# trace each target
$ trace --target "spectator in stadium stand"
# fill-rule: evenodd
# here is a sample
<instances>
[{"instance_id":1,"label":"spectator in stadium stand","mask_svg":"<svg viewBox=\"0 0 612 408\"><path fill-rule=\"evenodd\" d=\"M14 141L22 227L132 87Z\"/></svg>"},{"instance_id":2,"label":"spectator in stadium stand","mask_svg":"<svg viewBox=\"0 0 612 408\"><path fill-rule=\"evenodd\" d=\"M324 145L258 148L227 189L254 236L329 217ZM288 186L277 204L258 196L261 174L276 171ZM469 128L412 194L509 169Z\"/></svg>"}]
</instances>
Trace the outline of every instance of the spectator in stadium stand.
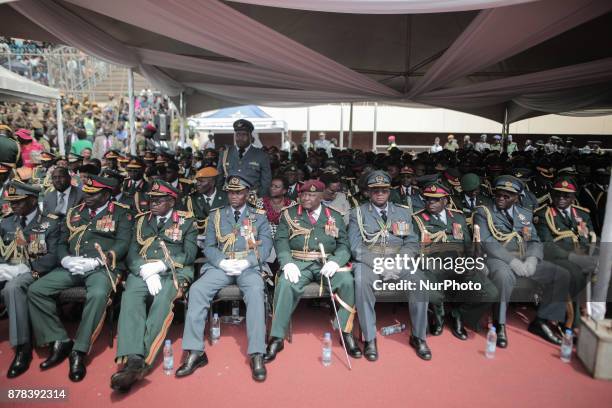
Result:
<instances>
[{"instance_id":1,"label":"spectator in stadium stand","mask_svg":"<svg viewBox=\"0 0 612 408\"><path fill-rule=\"evenodd\" d=\"M465 135L463 141L463 149L466 150L472 150L474 149L474 145L471 141L471 139L470 135Z\"/></svg>"},{"instance_id":2,"label":"spectator in stadium stand","mask_svg":"<svg viewBox=\"0 0 612 408\"><path fill-rule=\"evenodd\" d=\"M459 148L458 144L453 134L449 134L447 138L447 142L444 146L444 149L454 152L455 151Z\"/></svg>"},{"instance_id":3,"label":"spectator in stadium stand","mask_svg":"<svg viewBox=\"0 0 612 408\"><path fill-rule=\"evenodd\" d=\"M71 147L70 152L75 154L82 155L82 150L86 148L90 150L90 155L93 150L93 143L87 139L87 132L83 129L76 130L77 140L73 142Z\"/></svg>"},{"instance_id":4,"label":"spectator in stadium stand","mask_svg":"<svg viewBox=\"0 0 612 408\"><path fill-rule=\"evenodd\" d=\"M435 136L434 143L430 148L430 153L435 153L439 152L443 150L443 148L440 144L440 138Z\"/></svg>"}]
</instances>

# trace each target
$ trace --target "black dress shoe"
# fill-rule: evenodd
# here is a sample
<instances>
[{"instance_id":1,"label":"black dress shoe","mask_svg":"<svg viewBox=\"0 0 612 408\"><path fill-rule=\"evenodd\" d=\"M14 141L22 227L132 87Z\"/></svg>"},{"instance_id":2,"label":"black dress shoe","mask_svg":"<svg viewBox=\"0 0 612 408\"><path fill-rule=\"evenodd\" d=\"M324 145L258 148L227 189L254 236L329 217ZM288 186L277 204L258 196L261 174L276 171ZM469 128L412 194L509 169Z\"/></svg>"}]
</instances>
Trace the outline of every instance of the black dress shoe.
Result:
<instances>
[{"instance_id":1,"label":"black dress shoe","mask_svg":"<svg viewBox=\"0 0 612 408\"><path fill-rule=\"evenodd\" d=\"M435 313L431 313L429 321L429 328L430 334L434 336L438 336L442 334L444 325L443 316L439 315L438 314L434 312Z\"/></svg>"},{"instance_id":2,"label":"black dress shoe","mask_svg":"<svg viewBox=\"0 0 612 408\"><path fill-rule=\"evenodd\" d=\"M132 385L144 377L145 367L144 359L140 356L129 356L127 362L123 368L111 376L111 388L120 392L127 392L131 389Z\"/></svg>"},{"instance_id":3,"label":"black dress shoe","mask_svg":"<svg viewBox=\"0 0 612 408\"><path fill-rule=\"evenodd\" d=\"M508 344L508 338L506 332L506 328L505 324L501 324L497 323L499 324L495 324L496 328L497 338L497 347L503 348L507 348Z\"/></svg>"},{"instance_id":4,"label":"black dress shoe","mask_svg":"<svg viewBox=\"0 0 612 408\"><path fill-rule=\"evenodd\" d=\"M342 334L347 351L349 355L353 358L357 359L362 357L362 353L352 333L350 333L342 332Z\"/></svg>"},{"instance_id":5,"label":"black dress shoe","mask_svg":"<svg viewBox=\"0 0 612 408\"><path fill-rule=\"evenodd\" d=\"M51 345L50 350L50 356L44 361L40 365L40 369L44 370L48 369L57 365L64 361L67 358L71 351L74 343L70 340L68 341L56 341Z\"/></svg>"},{"instance_id":6,"label":"black dress shoe","mask_svg":"<svg viewBox=\"0 0 612 408\"><path fill-rule=\"evenodd\" d=\"M557 345L561 345L562 341L559 337L557 337L548 325L546 321L538 318L530 323L528 327L528 331L536 335L553 344Z\"/></svg>"},{"instance_id":7,"label":"black dress shoe","mask_svg":"<svg viewBox=\"0 0 612 408\"><path fill-rule=\"evenodd\" d=\"M466 330L464 326L460 315L453 315L451 318L451 331L453 335L457 338L461 340L466 340L468 339L468 335Z\"/></svg>"},{"instance_id":8,"label":"black dress shoe","mask_svg":"<svg viewBox=\"0 0 612 408\"><path fill-rule=\"evenodd\" d=\"M86 375L85 359L86 355L82 352L73 350L70 354L69 359L69 379L74 382L78 382L84 379Z\"/></svg>"},{"instance_id":9,"label":"black dress shoe","mask_svg":"<svg viewBox=\"0 0 612 408\"><path fill-rule=\"evenodd\" d=\"M264 363L264 359L263 354L259 353L251 355L250 361L250 365L252 373L252 378L256 381L261 382L265 381L267 375L267 371Z\"/></svg>"},{"instance_id":10,"label":"black dress shoe","mask_svg":"<svg viewBox=\"0 0 612 408\"><path fill-rule=\"evenodd\" d=\"M31 362L32 358L32 347L30 343L22 345L17 346L15 352L15 356L7 373L7 378L14 378L22 374L27 371Z\"/></svg>"},{"instance_id":11,"label":"black dress shoe","mask_svg":"<svg viewBox=\"0 0 612 408\"><path fill-rule=\"evenodd\" d=\"M363 353L368 361L375 361L378 359L377 342L375 337L374 339L370 341L366 341L364 344L364 349Z\"/></svg>"},{"instance_id":12,"label":"black dress shoe","mask_svg":"<svg viewBox=\"0 0 612 408\"><path fill-rule=\"evenodd\" d=\"M284 342L282 338L278 338L272 337L268 345L266 353L264 357L264 362L269 362L273 361L276 357L277 353L278 353L284 349Z\"/></svg>"},{"instance_id":13,"label":"black dress shoe","mask_svg":"<svg viewBox=\"0 0 612 408\"><path fill-rule=\"evenodd\" d=\"M431 351L428 346L425 340L419 338L412 335L410 337L409 344L415 349L416 353L421 359L426 360L431 360L432 356Z\"/></svg>"},{"instance_id":14,"label":"black dress shoe","mask_svg":"<svg viewBox=\"0 0 612 408\"><path fill-rule=\"evenodd\" d=\"M177 370L175 374L176 377L184 377L189 375L193 373L197 368L202 367L208 364L208 360L207 356L205 352L195 351L190 351L188 355L181 365Z\"/></svg>"}]
</instances>

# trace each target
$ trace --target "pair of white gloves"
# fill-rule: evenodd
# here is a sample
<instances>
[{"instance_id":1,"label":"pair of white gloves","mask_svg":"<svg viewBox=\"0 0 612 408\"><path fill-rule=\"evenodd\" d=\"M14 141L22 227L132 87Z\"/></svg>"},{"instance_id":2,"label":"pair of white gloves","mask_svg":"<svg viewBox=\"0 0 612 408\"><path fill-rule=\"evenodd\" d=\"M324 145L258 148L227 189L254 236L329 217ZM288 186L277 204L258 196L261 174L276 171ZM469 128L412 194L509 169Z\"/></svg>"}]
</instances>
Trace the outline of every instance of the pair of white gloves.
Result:
<instances>
[{"instance_id":1,"label":"pair of white gloves","mask_svg":"<svg viewBox=\"0 0 612 408\"><path fill-rule=\"evenodd\" d=\"M97 258L91 258L79 256L65 256L61 261L61 265L66 269L73 275L83 275L88 272L93 270L102 265L102 262Z\"/></svg>"},{"instance_id":2,"label":"pair of white gloves","mask_svg":"<svg viewBox=\"0 0 612 408\"><path fill-rule=\"evenodd\" d=\"M293 263L288 263L283 267L284 277L292 283L296 284L301 276L301 273L297 265ZM326 277L330 278L337 272L340 267L335 261L327 261L323 266L319 272Z\"/></svg>"},{"instance_id":3,"label":"pair of white gloves","mask_svg":"<svg viewBox=\"0 0 612 408\"><path fill-rule=\"evenodd\" d=\"M537 268L538 260L536 257L530 256L523 262L516 258L515 258L509 263L510 267L518 276L525 277L529 277L534 275Z\"/></svg>"},{"instance_id":4,"label":"pair of white gloves","mask_svg":"<svg viewBox=\"0 0 612 408\"><path fill-rule=\"evenodd\" d=\"M25 264L20 264L13 265L5 264L0 264L0 282L5 281L9 281L18 276L24 273L30 272L30 268Z\"/></svg>"},{"instance_id":5,"label":"pair of white gloves","mask_svg":"<svg viewBox=\"0 0 612 408\"><path fill-rule=\"evenodd\" d=\"M248 261L246 259L236 260L228 259L224 259L219 263L219 267L229 276L238 276L246 269L250 266Z\"/></svg>"},{"instance_id":6,"label":"pair of white gloves","mask_svg":"<svg viewBox=\"0 0 612 408\"><path fill-rule=\"evenodd\" d=\"M140 266L139 272L141 277L145 282L149 291L152 296L156 296L160 292L162 288L160 274L166 271L167 267L165 263L159 259L155 261L146 263Z\"/></svg>"}]
</instances>

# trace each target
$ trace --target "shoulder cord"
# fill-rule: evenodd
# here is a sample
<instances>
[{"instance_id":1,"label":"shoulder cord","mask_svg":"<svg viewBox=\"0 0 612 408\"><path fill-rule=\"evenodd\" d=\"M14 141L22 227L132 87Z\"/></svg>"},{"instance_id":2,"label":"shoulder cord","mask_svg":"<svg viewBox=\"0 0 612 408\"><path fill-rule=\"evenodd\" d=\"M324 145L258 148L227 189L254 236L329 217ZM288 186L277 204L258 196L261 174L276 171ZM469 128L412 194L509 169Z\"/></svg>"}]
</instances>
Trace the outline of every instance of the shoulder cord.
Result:
<instances>
[{"instance_id":1,"label":"shoulder cord","mask_svg":"<svg viewBox=\"0 0 612 408\"><path fill-rule=\"evenodd\" d=\"M156 237L150 237L143 240L141 231L145 216L142 216L138 219L136 227L136 236L137 242L141 245L141 249L138 254L146 260L146 254L151 245L155 241Z\"/></svg>"},{"instance_id":2,"label":"shoulder cord","mask_svg":"<svg viewBox=\"0 0 612 408\"><path fill-rule=\"evenodd\" d=\"M361 235L364 242L367 246L371 246L375 245L378 240L386 235L386 230L381 229L376 233L368 233L365 229L362 216L361 210L359 206L355 206L359 230Z\"/></svg>"},{"instance_id":3,"label":"shoulder cord","mask_svg":"<svg viewBox=\"0 0 612 408\"><path fill-rule=\"evenodd\" d=\"M481 206L484 211L486 215L487 220L487 224L491 233L496 240L501 242L504 247L511 241L516 238L519 249L519 253L522 258L525 254L524 241L520 234L515 231L506 234L499 231L495 226L493 222L492 215L487 207Z\"/></svg>"},{"instance_id":4,"label":"shoulder cord","mask_svg":"<svg viewBox=\"0 0 612 408\"><path fill-rule=\"evenodd\" d=\"M420 231L423 236L427 236L432 242L437 243L441 242L446 244L447 240L446 232L445 230L434 233L430 233L426 228L419 216L412 217L415 219Z\"/></svg>"},{"instance_id":5,"label":"shoulder cord","mask_svg":"<svg viewBox=\"0 0 612 408\"><path fill-rule=\"evenodd\" d=\"M309 246L308 246L310 235L312 230L300 226L299 223L294 222L289 216L289 210L284 210L283 215L288 224L290 230L290 234L289 239L290 240L295 237L300 235L304 235L304 242L303 251L308 251Z\"/></svg>"},{"instance_id":6,"label":"shoulder cord","mask_svg":"<svg viewBox=\"0 0 612 408\"><path fill-rule=\"evenodd\" d=\"M70 232L69 236L68 241L71 241L78 235L77 241L75 245L75 255L79 257L80 248L80 244L84 233L91 223L91 222L81 226L77 227L72 226L71 221L70 223L73 208L70 208L66 216L66 223L67 227Z\"/></svg>"},{"instance_id":7,"label":"shoulder cord","mask_svg":"<svg viewBox=\"0 0 612 408\"><path fill-rule=\"evenodd\" d=\"M236 240L236 236L233 231L223 236L221 235L220 228L220 218L221 210L217 210L215 214L214 223L215 233L218 243L224 244L222 250L224 253L227 252L228 248L234 249L234 247Z\"/></svg>"}]
</instances>

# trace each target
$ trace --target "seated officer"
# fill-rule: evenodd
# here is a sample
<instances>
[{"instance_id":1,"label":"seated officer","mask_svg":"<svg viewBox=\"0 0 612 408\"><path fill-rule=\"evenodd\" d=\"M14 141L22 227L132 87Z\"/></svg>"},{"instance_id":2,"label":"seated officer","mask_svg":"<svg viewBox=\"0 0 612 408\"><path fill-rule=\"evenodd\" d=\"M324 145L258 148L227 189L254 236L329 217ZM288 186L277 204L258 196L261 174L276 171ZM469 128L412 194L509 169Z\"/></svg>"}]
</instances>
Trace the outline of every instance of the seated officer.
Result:
<instances>
[{"instance_id":1,"label":"seated officer","mask_svg":"<svg viewBox=\"0 0 612 408\"><path fill-rule=\"evenodd\" d=\"M376 336L376 321L375 306L376 300L374 290L375 281L397 279L417 282L424 278L422 271L408 269L386 268L381 272L374 272L374 264L376 259L394 258L398 254L411 257L419 256L418 238L411 226L411 206L396 204L389 201L391 179L386 172L374 171L369 174L367 181L370 201L355 208L351 212L348 234L354 261L355 290L356 306L365 341L364 355L370 362L378 359ZM427 299L418 295L416 291L411 290L406 292L412 324L410 343L416 350L418 356L426 360L431 359L431 352L426 343L427 317Z\"/></svg>"},{"instance_id":2,"label":"seated officer","mask_svg":"<svg viewBox=\"0 0 612 408\"><path fill-rule=\"evenodd\" d=\"M522 182L512 176L500 176L494 182L495 203L492 207L478 206L474 219L474 227L478 229L487 259L486 264L490 272L489 276L499 291L501 301L494 316L498 336L497 345L501 348L507 347L508 340L505 328L507 306L516 282L517 277L529 277L544 287L544 299L540 305L536 317L530 324L528 330L554 344L560 345L561 341L548 326L548 321L562 321L565 317L565 302L569 292L570 277L568 270L543 260L543 248L532 220L532 213L517 205L519 195L523 187Z\"/></svg>"},{"instance_id":3,"label":"seated officer","mask_svg":"<svg viewBox=\"0 0 612 408\"><path fill-rule=\"evenodd\" d=\"M426 201L426 208L413 215L414 225L420 236L420 240L424 254L427 258L426 271L437 281L453 280L459 283L470 283L479 285L482 289L468 292L454 291L440 291L440 297L448 299L451 303L451 330L453 335L460 340L467 340L468 336L463 323L479 330L480 320L491 304L498 299L498 292L494 285L485 277L486 269L484 262L479 269L472 255L472 236L462 211L447 208L448 204L449 190L447 186L437 183L433 183L425 187L422 194ZM442 299L430 300L433 305L433 318L430 324L430 332L434 335L439 335L443 332L444 312ZM451 268L445 267L448 259L452 259L456 261L472 259L471 266L463 266L453 263Z\"/></svg>"},{"instance_id":4,"label":"seated officer","mask_svg":"<svg viewBox=\"0 0 612 408\"><path fill-rule=\"evenodd\" d=\"M39 365L44 370L59 364L70 354L69 377L74 382L80 381L86 376L85 357L101 330L111 290L115 290L123 259L128 251L132 228L132 218L127 208L109 200L117 180L92 175L83 189L85 195L83 203L69 209L66 218L61 227L57 255L61 265L33 283L28 290L28 302L32 326L38 345L51 344L50 356ZM57 314L56 297L62 290L76 286L86 286L87 296L74 343L68 336Z\"/></svg>"},{"instance_id":5,"label":"seated officer","mask_svg":"<svg viewBox=\"0 0 612 408\"><path fill-rule=\"evenodd\" d=\"M462 192L458 193L455 201L458 205L458 208L462 210L468 225L472 225L472 216L477 206L483 205L485 206L489 206L493 203L490 199L481 193L481 181L479 176L474 173L466 173L461 178L460 183Z\"/></svg>"},{"instance_id":6,"label":"seated officer","mask_svg":"<svg viewBox=\"0 0 612 408\"><path fill-rule=\"evenodd\" d=\"M549 261L568 270L572 277L570 288L570 293L573 299L586 286L588 275L594 272L597 264L597 257L593 256L597 240L590 217L589 210L574 204L576 198L577 186L575 180L567 176L558 178L554 183L551 192L552 204L544 205L537 210L534 216L534 221L538 234L544 245L544 258ZM574 319L578 318L580 314L574 313Z\"/></svg>"},{"instance_id":7,"label":"seated officer","mask_svg":"<svg viewBox=\"0 0 612 408\"><path fill-rule=\"evenodd\" d=\"M28 370L32 357L32 350L27 298L27 290L32 282L55 267L56 263L57 244L59 237L59 224L57 215L43 216L38 207L38 198L40 188L14 180L8 186L6 199L11 204L12 212L0 220L0 282L6 281L2 290L2 300L8 312L9 322L9 339L11 346L15 348L15 357L7 373L7 378L14 378Z\"/></svg>"},{"instance_id":8,"label":"seated officer","mask_svg":"<svg viewBox=\"0 0 612 408\"><path fill-rule=\"evenodd\" d=\"M268 222L264 211L251 208L246 203L252 186L247 180L237 175L229 175L226 186L229 204L212 212L207 223L204 253L207 261L202 268L203 276L192 285L189 292L189 299L182 344L184 350L188 351L186 358L176 372L176 377L183 377L191 374L199 367L206 365L208 361L204 348L204 340L203 336L208 309L217 292L228 285L237 284L242 292L247 310L246 314L248 346L252 376L255 381L264 381L267 374L263 358L265 350L265 317L264 282L259 267L269 255L273 245Z\"/></svg>"},{"instance_id":9,"label":"seated officer","mask_svg":"<svg viewBox=\"0 0 612 408\"><path fill-rule=\"evenodd\" d=\"M341 214L321 204L325 184L317 180L310 180L305 182L300 194L300 204L289 207L282 212L275 238L275 248L283 275L278 277L274 301L274 312L266 358L267 362L275 359L277 353L283 350L285 337L291 316L298 303L306 285L312 282L318 282L326 287L324 280L329 276L339 307L338 314L344 339L349 355L355 358L360 358L362 354L351 333L354 314L354 288L353 275L347 269L342 269L350 259L351 255L346 228ZM323 244L327 259L323 260L319 244Z\"/></svg>"},{"instance_id":10,"label":"seated officer","mask_svg":"<svg viewBox=\"0 0 612 408\"><path fill-rule=\"evenodd\" d=\"M173 317L173 302L182 295L193 278L193 263L197 254L196 237L197 233L191 213L174 210L179 191L164 181L155 180L148 195L151 203L151 210L138 215L135 224L135 229L126 260L130 272L122 298L118 325L117 360L125 363L123 368L111 377L111 387L122 392L128 391L133 384L142 378L147 368L151 367L162 345ZM152 302L148 314L146 304L152 296ZM166 252L161 243L167 248Z\"/></svg>"},{"instance_id":11,"label":"seated officer","mask_svg":"<svg viewBox=\"0 0 612 408\"><path fill-rule=\"evenodd\" d=\"M186 205L188 211L192 212L195 218L199 233L204 235L206 224L206 220L211 212L215 209L225 207L228 203L227 194L228 193L216 187L216 179L218 172L215 167L204 167L197 172L195 176L196 183L195 188L187 198Z\"/></svg>"}]
</instances>

